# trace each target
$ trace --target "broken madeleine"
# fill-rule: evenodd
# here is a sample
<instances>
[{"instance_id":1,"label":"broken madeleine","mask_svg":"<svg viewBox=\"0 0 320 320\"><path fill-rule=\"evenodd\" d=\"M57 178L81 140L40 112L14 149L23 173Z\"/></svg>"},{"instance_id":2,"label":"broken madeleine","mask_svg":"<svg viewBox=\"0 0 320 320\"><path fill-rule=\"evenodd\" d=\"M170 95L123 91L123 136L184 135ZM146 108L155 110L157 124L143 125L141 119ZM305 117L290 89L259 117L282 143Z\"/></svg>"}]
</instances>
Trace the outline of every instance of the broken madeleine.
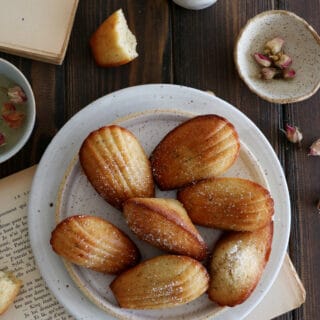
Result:
<instances>
[{"instance_id":1,"label":"broken madeleine","mask_svg":"<svg viewBox=\"0 0 320 320\"><path fill-rule=\"evenodd\" d=\"M237 159L240 147L238 135L233 125L227 120L217 115L202 115L193 118L181 124L167 134L161 142L157 145L150 158L155 181L161 190L169 190L182 187L199 180L223 174Z\"/></svg>"},{"instance_id":2,"label":"broken madeleine","mask_svg":"<svg viewBox=\"0 0 320 320\"><path fill-rule=\"evenodd\" d=\"M55 252L69 261L80 266L104 273L116 274L125 270L137 264L140 257L140 253L134 243L120 230L112 224L101 218L93 216L80 215L76 215L67 218L60 222L53 231L51 236L50 243Z\"/></svg>"},{"instance_id":3,"label":"broken madeleine","mask_svg":"<svg viewBox=\"0 0 320 320\"><path fill-rule=\"evenodd\" d=\"M114 67L129 63L139 55L136 50L137 42L135 35L130 31L124 14L122 9L119 9L106 19L92 35L90 39L90 45L96 64L102 67Z\"/></svg>"},{"instance_id":4,"label":"broken madeleine","mask_svg":"<svg viewBox=\"0 0 320 320\"><path fill-rule=\"evenodd\" d=\"M223 178L213 178L200 181L179 191L178 194L178 199L184 206L192 221L196 224L209 227L227 230L244 231L253 231L263 227L271 221L274 210L274 203L268 190L256 183L246 179L225 177Z\"/></svg>"},{"instance_id":5,"label":"broken madeleine","mask_svg":"<svg viewBox=\"0 0 320 320\"><path fill-rule=\"evenodd\" d=\"M201 263L189 257L172 255L163 255L145 261L115 278L110 287L121 307L131 309L160 309L172 307L184 304L197 298L201 295L208 289L209 277L207 271Z\"/></svg>"},{"instance_id":6,"label":"broken madeleine","mask_svg":"<svg viewBox=\"0 0 320 320\"><path fill-rule=\"evenodd\" d=\"M134 135L128 130L122 127L115 125L106 126L92 132L84 141L79 152L79 159L82 167L88 179L99 194L109 203L116 208L121 209L124 201L134 197L154 197L154 185L151 170L150 163L141 145Z\"/></svg>"},{"instance_id":7,"label":"broken madeleine","mask_svg":"<svg viewBox=\"0 0 320 320\"><path fill-rule=\"evenodd\" d=\"M214 249L209 268L210 280L208 292L209 298L221 306L234 306L243 302L249 297L257 285L260 279L270 254L273 234L273 223L271 222L265 227L254 232L233 232L225 234L218 242Z\"/></svg>"},{"instance_id":8,"label":"broken madeleine","mask_svg":"<svg viewBox=\"0 0 320 320\"><path fill-rule=\"evenodd\" d=\"M207 248L206 244L193 224L184 208L180 202L174 199L146 198L132 198L125 202L123 210L126 220L131 230L141 239L165 251L177 254L190 256L198 260L203 260L206 256L207 252Z\"/></svg>"}]
</instances>

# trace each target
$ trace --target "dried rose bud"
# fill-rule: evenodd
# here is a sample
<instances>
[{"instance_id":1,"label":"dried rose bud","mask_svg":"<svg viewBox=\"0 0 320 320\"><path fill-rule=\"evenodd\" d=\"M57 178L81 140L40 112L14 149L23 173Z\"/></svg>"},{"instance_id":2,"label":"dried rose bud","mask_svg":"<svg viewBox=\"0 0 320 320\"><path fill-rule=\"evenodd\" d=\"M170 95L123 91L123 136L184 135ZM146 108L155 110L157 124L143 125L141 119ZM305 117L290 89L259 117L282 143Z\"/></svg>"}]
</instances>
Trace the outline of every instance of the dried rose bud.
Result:
<instances>
[{"instance_id":1,"label":"dried rose bud","mask_svg":"<svg viewBox=\"0 0 320 320\"><path fill-rule=\"evenodd\" d=\"M5 104L4 102L1 112L2 114L6 114L11 112L16 111L16 107L10 102L6 102Z\"/></svg>"},{"instance_id":2,"label":"dried rose bud","mask_svg":"<svg viewBox=\"0 0 320 320\"><path fill-rule=\"evenodd\" d=\"M6 122L9 127L14 128L19 128L22 124L25 116L23 112L17 111L15 106L10 102L6 102L8 103L4 103L1 112L2 119Z\"/></svg>"},{"instance_id":3,"label":"dried rose bud","mask_svg":"<svg viewBox=\"0 0 320 320\"><path fill-rule=\"evenodd\" d=\"M270 80L274 78L278 73L278 71L274 68L262 68L260 74L260 78L264 80Z\"/></svg>"},{"instance_id":4,"label":"dried rose bud","mask_svg":"<svg viewBox=\"0 0 320 320\"><path fill-rule=\"evenodd\" d=\"M21 127L22 124L25 116L24 113L23 113L19 111L14 111L12 112L7 114L3 114L2 116L3 120L7 123L10 128L16 129L20 127Z\"/></svg>"},{"instance_id":5,"label":"dried rose bud","mask_svg":"<svg viewBox=\"0 0 320 320\"><path fill-rule=\"evenodd\" d=\"M274 62L276 66L280 68L280 69L284 69L289 67L292 63L292 58L285 54L283 54L280 58L279 60Z\"/></svg>"},{"instance_id":6,"label":"dried rose bud","mask_svg":"<svg viewBox=\"0 0 320 320\"><path fill-rule=\"evenodd\" d=\"M282 38L278 37L275 38L269 41L265 44L264 51L266 53L270 53L274 55L279 53L283 47L284 41Z\"/></svg>"},{"instance_id":7,"label":"dried rose bud","mask_svg":"<svg viewBox=\"0 0 320 320\"><path fill-rule=\"evenodd\" d=\"M271 55L269 55L269 58L274 62L279 60L283 54L283 52L279 52L279 53Z\"/></svg>"},{"instance_id":8,"label":"dried rose bud","mask_svg":"<svg viewBox=\"0 0 320 320\"><path fill-rule=\"evenodd\" d=\"M316 156L320 156L320 139L319 139L312 143L312 145L310 147L309 154L307 155Z\"/></svg>"},{"instance_id":9,"label":"dried rose bud","mask_svg":"<svg viewBox=\"0 0 320 320\"><path fill-rule=\"evenodd\" d=\"M271 61L268 57L264 55L259 53L255 53L254 56L255 59L258 64L264 67L270 67L271 65Z\"/></svg>"},{"instance_id":10,"label":"dried rose bud","mask_svg":"<svg viewBox=\"0 0 320 320\"><path fill-rule=\"evenodd\" d=\"M288 68L286 69L284 69L282 73L283 78L286 79L291 79L295 78L296 73L294 69Z\"/></svg>"},{"instance_id":11,"label":"dried rose bud","mask_svg":"<svg viewBox=\"0 0 320 320\"><path fill-rule=\"evenodd\" d=\"M5 145L6 143L5 137L3 133L0 132L0 147Z\"/></svg>"},{"instance_id":12,"label":"dried rose bud","mask_svg":"<svg viewBox=\"0 0 320 320\"><path fill-rule=\"evenodd\" d=\"M10 99L11 102L18 104L20 104L26 101L27 99L27 97L24 92L22 88L18 86L16 86L14 87L8 88L7 94Z\"/></svg>"},{"instance_id":13,"label":"dried rose bud","mask_svg":"<svg viewBox=\"0 0 320 320\"><path fill-rule=\"evenodd\" d=\"M293 126L286 124L285 130L282 130L285 134L288 140L293 143L299 143L302 141L303 137L302 133L298 127L294 126Z\"/></svg>"}]
</instances>

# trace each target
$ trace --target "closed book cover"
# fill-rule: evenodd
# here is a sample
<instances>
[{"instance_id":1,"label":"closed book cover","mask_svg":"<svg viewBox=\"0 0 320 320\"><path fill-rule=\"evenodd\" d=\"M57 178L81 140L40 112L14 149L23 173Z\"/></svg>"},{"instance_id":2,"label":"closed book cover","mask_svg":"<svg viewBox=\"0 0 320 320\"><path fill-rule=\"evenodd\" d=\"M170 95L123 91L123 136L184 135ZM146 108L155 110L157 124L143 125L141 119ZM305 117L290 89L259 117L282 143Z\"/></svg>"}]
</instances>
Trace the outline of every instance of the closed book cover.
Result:
<instances>
[{"instance_id":1,"label":"closed book cover","mask_svg":"<svg viewBox=\"0 0 320 320\"><path fill-rule=\"evenodd\" d=\"M61 64L64 59L78 4L78 0L30 0L26 1L16 0L1 0L0 21L0 51L50 63Z\"/></svg>"}]
</instances>

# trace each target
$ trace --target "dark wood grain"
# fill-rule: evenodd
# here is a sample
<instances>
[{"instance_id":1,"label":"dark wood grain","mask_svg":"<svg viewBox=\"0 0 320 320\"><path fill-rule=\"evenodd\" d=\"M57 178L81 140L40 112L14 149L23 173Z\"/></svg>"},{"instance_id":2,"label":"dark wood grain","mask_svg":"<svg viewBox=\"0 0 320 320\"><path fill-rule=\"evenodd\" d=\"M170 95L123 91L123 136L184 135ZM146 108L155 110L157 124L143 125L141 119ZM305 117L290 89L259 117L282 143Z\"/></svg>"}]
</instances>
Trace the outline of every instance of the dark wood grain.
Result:
<instances>
[{"instance_id":1,"label":"dark wood grain","mask_svg":"<svg viewBox=\"0 0 320 320\"><path fill-rule=\"evenodd\" d=\"M319 247L320 235L318 230L320 225L320 216L316 208L316 204L320 197L320 158L307 156L308 148L314 140L320 137L320 130L319 126L320 114L319 105L320 97L319 92L311 98L303 102L297 104L284 106L284 121L299 126L303 132L304 138L301 148L297 148L291 145L288 145L285 159L286 163L286 175L291 196L292 212L292 228L289 247L290 255L305 286L307 291L307 296L306 303L300 308L292 313L293 319L315 319L319 318L320 309L319 305L320 295L320 254ZM293 12L305 19L319 32L320 30L320 20L316 17L320 12L320 5L319 1L279 1L279 8L288 10Z\"/></svg>"},{"instance_id":2,"label":"dark wood grain","mask_svg":"<svg viewBox=\"0 0 320 320\"><path fill-rule=\"evenodd\" d=\"M205 10L197 11L186 10L174 4L169 0L119 0L115 1L93 0L80 1L65 60L62 66L56 66L6 54L0 54L4 58L15 64L28 78L33 88L37 105L37 114L36 125L31 138L24 148L13 158L0 165L0 178L37 163L56 132L75 114L95 99L109 93L126 87L148 83L174 83L212 91L218 96L230 102L247 115L263 132L274 148L285 171L291 196L292 212L292 228L289 249L290 255L307 290L307 302L300 308L276 319L280 320L312 320L320 318L320 282L320 217L316 209L316 203L320 197L320 158L307 156L308 148L312 142L320 136L320 92L306 101L291 105L280 105L268 103L252 93L240 79L237 74L233 59L233 50L237 35L248 19L263 11L273 9L284 9L292 11L304 18L320 32L320 2L316 0L220 0L213 6ZM123 8L130 28L137 37L139 57L130 64L116 68L107 69L98 67L93 60L88 43L90 36L105 18L119 8ZM286 123L295 124L303 130L304 138L301 148L287 142L280 130Z\"/></svg>"}]
</instances>

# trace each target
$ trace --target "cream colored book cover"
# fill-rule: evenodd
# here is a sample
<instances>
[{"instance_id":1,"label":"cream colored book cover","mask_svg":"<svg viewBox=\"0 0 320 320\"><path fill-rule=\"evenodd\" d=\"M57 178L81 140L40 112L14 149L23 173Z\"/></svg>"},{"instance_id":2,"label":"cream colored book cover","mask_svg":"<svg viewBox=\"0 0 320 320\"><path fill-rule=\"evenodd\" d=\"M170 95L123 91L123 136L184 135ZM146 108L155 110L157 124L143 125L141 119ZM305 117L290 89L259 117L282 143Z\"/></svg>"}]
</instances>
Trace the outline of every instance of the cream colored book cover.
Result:
<instances>
[{"instance_id":1,"label":"cream colored book cover","mask_svg":"<svg viewBox=\"0 0 320 320\"><path fill-rule=\"evenodd\" d=\"M64 58L70 35L78 3L78 0L30 0L26 1L18 0L0 0L1 9L0 12L0 50L6 52L34 59L52 63L61 64Z\"/></svg>"},{"instance_id":2,"label":"cream colored book cover","mask_svg":"<svg viewBox=\"0 0 320 320\"><path fill-rule=\"evenodd\" d=\"M0 180L0 270L8 270L13 271L15 275L23 281L23 285L18 296L5 314L0 316L1 320L68 320L73 319L58 302L46 286L35 263L30 245L28 234L27 215L27 205L31 184L36 167L32 167ZM301 282L288 256L287 255L278 277L271 289L265 298L245 320L268 320L298 307L305 301L305 291Z\"/></svg>"}]
</instances>

